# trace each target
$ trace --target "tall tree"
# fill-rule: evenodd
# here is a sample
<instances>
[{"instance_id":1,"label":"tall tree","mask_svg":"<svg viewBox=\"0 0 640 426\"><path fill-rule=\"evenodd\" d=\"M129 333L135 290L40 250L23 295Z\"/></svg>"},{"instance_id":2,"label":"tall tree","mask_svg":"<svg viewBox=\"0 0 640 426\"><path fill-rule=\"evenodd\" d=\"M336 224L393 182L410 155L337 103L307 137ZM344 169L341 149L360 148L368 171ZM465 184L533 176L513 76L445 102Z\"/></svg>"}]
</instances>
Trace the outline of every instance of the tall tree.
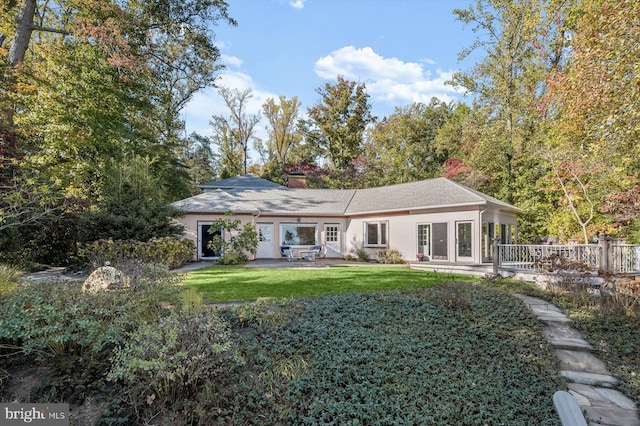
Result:
<instances>
[{"instance_id":1,"label":"tall tree","mask_svg":"<svg viewBox=\"0 0 640 426\"><path fill-rule=\"evenodd\" d=\"M439 152L435 144L435 139L438 133L452 113L451 106L433 97L429 104L415 103L403 108L398 108L385 120L376 124L373 129L371 137L372 149L381 165L385 171L384 175L387 184L413 181L441 175L443 163L448 157Z\"/></svg>"},{"instance_id":2,"label":"tall tree","mask_svg":"<svg viewBox=\"0 0 640 426\"><path fill-rule=\"evenodd\" d=\"M478 37L470 47L459 54L462 60L475 50L482 50L485 55L469 72L456 74L452 82L473 94L476 103L473 113L480 116L474 120L481 124L480 137L476 142L473 150L476 158L486 158L490 163L476 165L490 173L495 184L495 195L506 201L515 202L516 169L519 160L540 137L540 122L539 99L545 90L546 77L551 69L558 67L561 61L564 22L556 16L562 16L563 1L551 0L547 3L531 0L516 2L508 0L477 0L476 5L454 11L458 19L466 25L472 25Z\"/></svg>"},{"instance_id":3,"label":"tall tree","mask_svg":"<svg viewBox=\"0 0 640 426\"><path fill-rule=\"evenodd\" d=\"M260 114L250 114L246 112L248 102L253 96L251 89L240 90L238 89L231 90L223 87L219 92L230 112L230 115L214 115L210 123L214 131L214 142L219 148L222 154L230 163L231 169L236 168L237 174L247 174L248 150L251 142L257 139L254 134L254 130L261 118ZM239 153L241 160L240 167L237 168L233 164L237 156L234 151Z\"/></svg>"},{"instance_id":4,"label":"tall tree","mask_svg":"<svg viewBox=\"0 0 640 426\"><path fill-rule=\"evenodd\" d=\"M588 195L596 212L609 214L608 220L617 226L616 231L624 236L632 234L636 225L632 222L620 222L614 213L618 210L613 204L613 200L624 200L627 192L632 191L640 181L640 163L637 152L640 141L640 132L637 124L640 120L640 74L637 69L637 59L640 55L640 10L636 1L586 0L578 4L571 14L571 38L567 49L569 53L564 67L555 71L549 78L550 89L545 98L546 106L549 111L549 136L546 146L548 151L560 152L572 161L565 168L579 172L580 181L573 179L564 181L566 203L570 206L574 195L583 192ZM608 228L603 217L596 214L591 228L593 232ZM584 221L576 215L576 222L584 229ZM556 173L556 180L563 185L562 176ZM630 227L630 232L625 231L625 227Z\"/></svg>"},{"instance_id":5,"label":"tall tree","mask_svg":"<svg viewBox=\"0 0 640 426\"><path fill-rule=\"evenodd\" d=\"M353 161L363 152L364 134L367 126L376 120L371 113L371 107L365 84L357 84L338 76L336 85L327 84L322 88L315 89L317 93L322 97L316 106L308 109L308 114L311 120L311 131L306 135L307 143L313 145L333 170L342 173L351 168ZM349 182L341 182L342 185Z\"/></svg>"},{"instance_id":6,"label":"tall tree","mask_svg":"<svg viewBox=\"0 0 640 426\"><path fill-rule=\"evenodd\" d=\"M280 95L277 103L273 98L269 98L262 106L263 114L267 121L266 129L268 133L268 137L264 151L264 166L265 172L264 176L273 180L282 179L285 171L285 165L290 162L300 160L292 157L292 152L295 152L295 148L301 143L303 136L299 122L299 108L301 104L295 96L290 99Z\"/></svg>"}]
</instances>

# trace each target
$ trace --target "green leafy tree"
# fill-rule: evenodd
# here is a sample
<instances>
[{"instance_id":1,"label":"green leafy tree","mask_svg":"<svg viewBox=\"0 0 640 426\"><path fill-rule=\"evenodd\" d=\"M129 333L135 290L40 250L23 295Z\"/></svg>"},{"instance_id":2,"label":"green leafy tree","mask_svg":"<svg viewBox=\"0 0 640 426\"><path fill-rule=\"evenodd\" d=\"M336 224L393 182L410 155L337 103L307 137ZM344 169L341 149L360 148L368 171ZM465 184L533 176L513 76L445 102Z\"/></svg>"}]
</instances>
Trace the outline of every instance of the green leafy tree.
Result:
<instances>
[{"instance_id":1,"label":"green leafy tree","mask_svg":"<svg viewBox=\"0 0 640 426\"><path fill-rule=\"evenodd\" d=\"M625 200L624 194L632 190L640 181L640 161L637 154L640 136L637 124L640 119L640 75L637 71L637 58L640 53L640 46L637 41L640 36L640 12L636 1L589 0L577 4L571 14L571 39L567 48L569 55L564 67L556 70L549 78L549 90L544 100L549 113L549 137L545 147L548 152L562 153L563 162L559 172L557 166L553 168L557 182L564 190L566 207L571 208L575 221L564 226L569 229L578 223L585 235L585 224L591 223L591 233L598 231L611 232L624 236L633 235L634 222L621 221L613 200ZM574 201L588 198L595 213L582 213ZM563 170L580 179L563 179Z\"/></svg>"},{"instance_id":2,"label":"green leafy tree","mask_svg":"<svg viewBox=\"0 0 640 426\"><path fill-rule=\"evenodd\" d=\"M192 133L183 143L182 153L180 157L181 164L186 169L189 176L190 192L192 196L201 193L200 185L212 181L217 174L217 168L216 157L211 148L211 140L207 137L200 135L196 133Z\"/></svg>"},{"instance_id":3,"label":"green leafy tree","mask_svg":"<svg viewBox=\"0 0 640 426\"><path fill-rule=\"evenodd\" d=\"M466 148L475 162L472 167L490 175L493 182L495 195L508 202L515 202L515 182L517 165L523 154L529 152L529 146L540 140L540 121L541 113L538 107L540 98L545 91L547 74L560 65L564 36L564 22L557 16L563 16L563 2L551 1L546 4L531 0L519 2L504 0L479 0L466 9L457 9L453 12L463 24L472 26L478 37L470 47L460 53L459 57L464 60L472 51L483 50L484 56L467 72L458 72L453 79L453 84L465 89L473 95L475 101L473 114L480 116L473 121L482 126L478 128L477 138Z\"/></svg>"},{"instance_id":4,"label":"green leafy tree","mask_svg":"<svg viewBox=\"0 0 640 426\"><path fill-rule=\"evenodd\" d=\"M327 161L330 168L339 173L347 172L351 168L355 159L363 152L364 136L367 126L375 120L371 113L371 107L365 85L348 81L338 75L336 85L325 84L324 88L319 88L315 91L321 96L320 102L315 106L308 109L311 127L306 135L306 141ZM341 179L337 184L342 187L349 185L348 179Z\"/></svg>"},{"instance_id":5,"label":"green leafy tree","mask_svg":"<svg viewBox=\"0 0 640 426\"><path fill-rule=\"evenodd\" d=\"M90 242L103 239L147 241L154 237L179 236L184 229L172 220L180 214L169 205L161 187L152 172L153 160L148 158L138 157L133 157L120 161L113 160L107 164L104 170L99 183L102 195L91 208L90 212L83 217L84 222L80 230L80 242Z\"/></svg>"},{"instance_id":6,"label":"green leafy tree","mask_svg":"<svg viewBox=\"0 0 640 426\"><path fill-rule=\"evenodd\" d=\"M248 259L247 252L255 255L258 247L258 235L254 225L248 222L242 226L240 220L228 218L234 214L228 211L225 218L218 219L210 225L208 232L213 235L208 247L215 252L221 254L221 263L231 265L236 265L245 263Z\"/></svg>"},{"instance_id":7,"label":"green leafy tree","mask_svg":"<svg viewBox=\"0 0 640 426\"><path fill-rule=\"evenodd\" d=\"M451 113L451 107L443 102L433 98L429 104L415 103L405 108L398 108L385 120L376 124L373 129L370 140L372 145L368 152L376 154L374 162L380 162L380 167L373 170L383 170L386 184L390 184L413 181L442 175L443 163L448 157L439 153L435 144L435 139L439 131L443 127Z\"/></svg>"}]
</instances>

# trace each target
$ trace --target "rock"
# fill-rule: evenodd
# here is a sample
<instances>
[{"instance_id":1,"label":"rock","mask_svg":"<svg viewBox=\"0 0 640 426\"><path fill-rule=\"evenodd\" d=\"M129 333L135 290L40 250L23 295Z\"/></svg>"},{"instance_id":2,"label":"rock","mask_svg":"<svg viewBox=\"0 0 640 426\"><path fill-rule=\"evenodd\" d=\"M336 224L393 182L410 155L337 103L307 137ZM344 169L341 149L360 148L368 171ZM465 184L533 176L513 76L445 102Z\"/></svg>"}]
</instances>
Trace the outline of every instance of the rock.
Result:
<instances>
[{"instance_id":1,"label":"rock","mask_svg":"<svg viewBox=\"0 0 640 426\"><path fill-rule=\"evenodd\" d=\"M111 266L103 266L92 272L84 282L82 286L82 292L94 292L118 290L129 287L130 283L129 277L121 271Z\"/></svg>"}]
</instances>

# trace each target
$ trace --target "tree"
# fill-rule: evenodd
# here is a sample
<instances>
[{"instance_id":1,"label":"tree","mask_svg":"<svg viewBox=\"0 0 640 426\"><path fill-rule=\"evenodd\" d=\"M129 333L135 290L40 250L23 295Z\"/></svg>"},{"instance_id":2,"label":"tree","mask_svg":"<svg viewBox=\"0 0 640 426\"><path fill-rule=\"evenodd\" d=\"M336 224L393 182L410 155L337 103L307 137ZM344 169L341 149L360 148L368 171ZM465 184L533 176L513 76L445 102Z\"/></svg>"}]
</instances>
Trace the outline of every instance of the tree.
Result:
<instances>
[{"instance_id":1,"label":"tree","mask_svg":"<svg viewBox=\"0 0 640 426\"><path fill-rule=\"evenodd\" d=\"M124 161L116 160L110 161L103 171L99 184L102 188L100 199L91 206L90 212L84 216L84 220L79 237L81 242L92 242L100 239L131 240L146 241L156 237L174 237L180 235L184 229L173 221L180 213L169 205L162 187L158 182L153 172L153 159L136 156L126 157Z\"/></svg>"},{"instance_id":2,"label":"tree","mask_svg":"<svg viewBox=\"0 0 640 426\"><path fill-rule=\"evenodd\" d=\"M514 202L515 169L522 153L530 152L529 146L539 140L541 112L538 107L540 97L545 91L546 75L560 65L564 36L564 20L557 18L563 16L564 1L551 1L545 4L532 0L517 2L506 0L478 0L475 6L454 11L460 21L474 26L473 31L480 34L472 46L459 54L462 60L475 50L482 49L486 55L468 72L455 74L453 84L464 88L475 96L476 103L473 112L481 117L475 120L481 123L480 138L475 144L474 153L490 153L486 158L493 161L483 168L491 173L492 179L498 181L496 195L505 201Z\"/></svg>"},{"instance_id":3,"label":"tree","mask_svg":"<svg viewBox=\"0 0 640 426\"><path fill-rule=\"evenodd\" d=\"M311 128L306 137L308 143L315 147L322 157L326 159L331 169L340 173L345 173L351 167L354 160L362 153L364 140L364 133L368 125L376 120L371 114L371 107L365 85L348 81L339 76L335 85L326 84L323 88L315 89L322 98L316 106L308 109L308 114L311 120ZM348 185L347 181L342 180L341 185Z\"/></svg>"},{"instance_id":4,"label":"tree","mask_svg":"<svg viewBox=\"0 0 640 426\"><path fill-rule=\"evenodd\" d=\"M191 195L195 195L201 192L199 185L212 181L217 174L216 158L211 147L211 139L196 133L192 133L189 138L185 140L180 160L182 165L186 168L189 176L190 190Z\"/></svg>"},{"instance_id":5,"label":"tree","mask_svg":"<svg viewBox=\"0 0 640 426\"><path fill-rule=\"evenodd\" d=\"M295 96L288 100L285 96L280 96L277 104L273 98L269 98L262 106L264 116L267 120L268 124L266 128L269 136L266 142L266 147L263 149L264 161L266 173L265 177L276 179L284 174L284 167L291 159L291 154L297 146L301 143L303 136L298 121L299 108L301 104Z\"/></svg>"},{"instance_id":6,"label":"tree","mask_svg":"<svg viewBox=\"0 0 640 426\"><path fill-rule=\"evenodd\" d=\"M435 144L436 136L451 114L451 106L433 97L429 104L415 103L403 108L398 108L385 120L376 124L373 129L370 140L372 145L369 152L375 153L376 161L380 163L380 167L384 170L385 183L390 184L414 181L441 175L443 163L448 157L440 154Z\"/></svg>"},{"instance_id":7,"label":"tree","mask_svg":"<svg viewBox=\"0 0 640 426\"><path fill-rule=\"evenodd\" d=\"M620 220L619 209L614 205L612 195L632 191L640 180L640 162L637 153L640 137L637 124L640 119L640 75L637 71L637 58L640 54L639 37L640 12L635 1L590 0L579 3L571 13L571 35L566 63L549 76L549 89L544 99L548 112L548 136L545 149L552 152L562 152L564 157L571 160L566 167L554 168L556 176L568 171L579 177L580 183L573 179L567 181L568 191L564 196L570 200L582 192L589 198L593 214L592 228L600 230L608 228L608 221L613 223L615 232L625 236L632 235L635 223ZM584 229L589 215L583 213L580 217L574 213L577 223Z\"/></svg>"},{"instance_id":8,"label":"tree","mask_svg":"<svg viewBox=\"0 0 640 426\"><path fill-rule=\"evenodd\" d=\"M236 175L247 173L248 154L247 152L251 141L255 141L254 130L261 118L259 114L247 114L246 110L249 100L253 97L251 89L240 90L236 89L232 90L223 87L219 92L230 112L230 115L214 115L210 123L214 131L214 143L218 146L222 156L229 162L229 170L236 168ZM238 153L241 159L239 167L235 164Z\"/></svg>"}]
</instances>

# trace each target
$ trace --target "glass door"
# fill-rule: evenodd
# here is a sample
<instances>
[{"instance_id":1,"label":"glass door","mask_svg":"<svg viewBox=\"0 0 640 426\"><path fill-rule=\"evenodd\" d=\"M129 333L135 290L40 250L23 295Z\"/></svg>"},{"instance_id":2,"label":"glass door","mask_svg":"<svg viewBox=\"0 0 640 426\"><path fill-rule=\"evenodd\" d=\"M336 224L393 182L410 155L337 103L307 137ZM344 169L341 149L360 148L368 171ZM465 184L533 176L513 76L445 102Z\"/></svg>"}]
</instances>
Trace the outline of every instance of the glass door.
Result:
<instances>
[{"instance_id":1,"label":"glass door","mask_svg":"<svg viewBox=\"0 0 640 426\"><path fill-rule=\"evenodd\" d=\"M472 222L456 222L456 250L457 260L468 261L473 261L472 250Z\"/></svg>"}]
</instances>

